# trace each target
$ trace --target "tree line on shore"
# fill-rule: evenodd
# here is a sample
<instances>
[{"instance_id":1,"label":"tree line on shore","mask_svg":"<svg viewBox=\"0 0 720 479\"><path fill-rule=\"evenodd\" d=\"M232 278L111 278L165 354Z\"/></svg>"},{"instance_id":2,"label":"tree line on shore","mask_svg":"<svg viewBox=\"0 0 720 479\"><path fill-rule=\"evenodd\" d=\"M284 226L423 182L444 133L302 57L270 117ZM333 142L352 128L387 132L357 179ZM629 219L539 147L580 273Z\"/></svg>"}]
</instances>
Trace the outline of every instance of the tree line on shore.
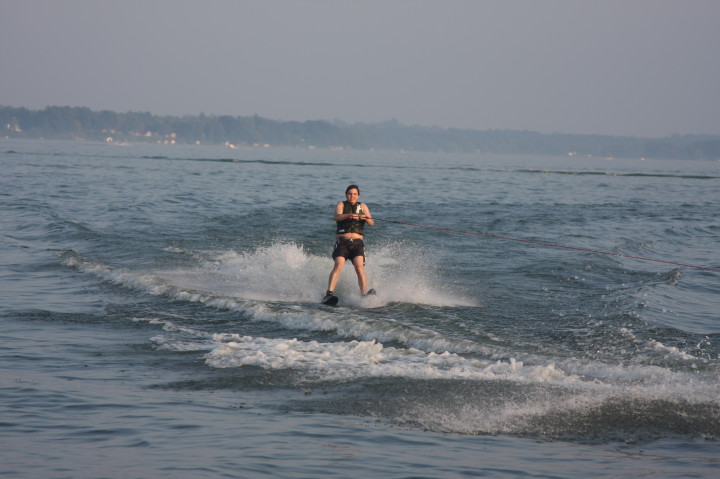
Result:
<instances>
[{"instance_id":1,"label":"tree line on shore","mask_svg":"<svg viewBox=\"0 0 720 479\"><path fill-rule=\"evenodd\" d=\"M99 141L222 144L237 146L269 145L290 147L372 149L477 153L595 156L625 158L720 159L720 135L675 135L663 138L552 133L546 134L529 131L507 130L478 130L404 125L395 120L377 123L348 123L340 121L309 120L301 122L273 120L257 116L201 115L187 116L160 116L145 112L94 111L84 107L65 107L51 106L38 111L20 107L0 106L0 137L87 140Z\"/></svg>"}]
</instances>

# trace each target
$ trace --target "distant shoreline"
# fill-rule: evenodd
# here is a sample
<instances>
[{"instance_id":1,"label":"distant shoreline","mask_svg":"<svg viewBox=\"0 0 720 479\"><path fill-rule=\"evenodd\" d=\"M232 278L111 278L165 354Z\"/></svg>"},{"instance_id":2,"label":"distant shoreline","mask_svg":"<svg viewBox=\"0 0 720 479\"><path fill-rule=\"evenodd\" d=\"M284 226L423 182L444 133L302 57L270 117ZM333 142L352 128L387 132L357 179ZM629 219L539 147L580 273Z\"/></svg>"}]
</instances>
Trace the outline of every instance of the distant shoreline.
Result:
<instances>
[{"instance_id":1,"label":"distant shoreline","mask_svg":"<svg viewBox=\"0 0 720 479\"><path fill-rule=\"evenodd\" d=\"M38 111L19 107L0 106L0 138L59 139L101 141L113 143L208 144L236 147L286 147L373 150L397 150L435 152L558 155L574 157L595 156L611 158L670 159L695 159L720 160L720 135L677 135L661 138L645 138L618 136L553 133L549 134L514 130L477 130L403 125L395 120L377 123L347 123L338 121L310 120L301 122L272 120L258 116L199 115L187 116L160 116L145 112L130 112L96 111L83 107L51 106Z\"/></svg>"}]
</instances>

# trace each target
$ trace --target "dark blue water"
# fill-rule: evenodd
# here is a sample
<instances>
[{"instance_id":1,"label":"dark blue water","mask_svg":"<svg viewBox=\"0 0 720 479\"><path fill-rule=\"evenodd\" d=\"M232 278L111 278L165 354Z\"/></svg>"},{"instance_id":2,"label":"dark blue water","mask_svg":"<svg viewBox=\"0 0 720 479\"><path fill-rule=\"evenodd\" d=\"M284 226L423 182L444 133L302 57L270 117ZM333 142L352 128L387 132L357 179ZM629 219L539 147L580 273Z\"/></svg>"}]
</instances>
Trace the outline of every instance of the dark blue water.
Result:
<instances>
[{"instance_id":1,"label":"dark blue water","mask_svg":"<svg viewBox=\"0 0 720 479\"><path fill-rule=\"evenodd\" d=\"M209 146L133 145L0 140L0 398L0 474L4 477L592 477L716 477L720 469L720 162L493 156L278 149L229 149ZM369 282L379 295L361 299L351 267L344 272L337 290L342 306L330 309L319 305L332 264L333 210L349 183L356 183L378 222L367 234ZM528 242L550 243L597 252L572 250Z\"/></svg>"}]
</instances>

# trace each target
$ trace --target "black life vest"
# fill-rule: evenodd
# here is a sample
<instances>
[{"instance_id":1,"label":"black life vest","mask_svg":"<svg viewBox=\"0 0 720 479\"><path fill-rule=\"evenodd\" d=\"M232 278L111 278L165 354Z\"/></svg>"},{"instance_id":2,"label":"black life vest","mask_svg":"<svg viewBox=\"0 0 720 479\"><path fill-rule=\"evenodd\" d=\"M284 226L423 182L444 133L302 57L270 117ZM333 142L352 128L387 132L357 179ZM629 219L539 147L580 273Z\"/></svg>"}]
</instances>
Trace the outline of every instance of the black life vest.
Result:
<instances>
[{"instance_id":1,"label":"black life vest","mask_svg":"<svg viewBox=\"0 0 720 479\"><path fill-rule=\"evenodd\" d=\"M336 234L355 233L360 235L364 235L364 226L366 222L365 220L349 219L344 219L346 220L335 222L337 223ZM343 201L343 214L363 214L362 206L359 201L354 206L348 201Z\"/></svg>"}]
</instances>

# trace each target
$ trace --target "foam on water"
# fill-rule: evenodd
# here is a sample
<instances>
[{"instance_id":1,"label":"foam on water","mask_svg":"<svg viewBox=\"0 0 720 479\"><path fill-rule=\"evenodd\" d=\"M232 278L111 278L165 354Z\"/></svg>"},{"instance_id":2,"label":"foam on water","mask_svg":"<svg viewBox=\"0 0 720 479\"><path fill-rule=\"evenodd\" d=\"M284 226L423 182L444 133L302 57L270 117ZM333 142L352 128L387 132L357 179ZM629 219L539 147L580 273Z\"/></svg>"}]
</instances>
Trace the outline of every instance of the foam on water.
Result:
<instances>
[{"instance_id":1,"label":"foam on water","mask_svg":"<svg viewBox=\"0 0 720 479\"><path fill-rule=\"evenodd\" d=\"M635 365L611 365L589 360L562 360L558 358L533 358L538 362L526 363L513 358L497 360L448 352L438 353L412 348L401 348L386 346L374 340L360 340L325 342L280 338L253 337L236 333L213 333L178 325L171 321L154 318L139 318L135 320L162 326L163 333L153 337L152 341L161 349L186 352L190 351L203 352L205 361L210 367L223 369L252 366L270 370L295 370L297 382L310 385L318 381L345 382L370 378L402 378L408 380L436 380L484 382L504 381L524 387L534 384L549 388L544 394L549 394L547 408L557 409L559 404L572 400L577 404L598 404L613 398L673 401L704 404L720 395L719 387L711 380L718 372L680 372L657 366ZM521 412L527 414L541 406L529 403ZM517 409L519 402L506 397L503 401L508 401Z\"/></svg>"},{"instance_id":2,"label":"foam on water","mask_svg":"<svg viewBox=\"0 0 720 479\"><path fill-rule=\"evenodd\" d=\"M402 299L417 299L435 306L439 304L472 304L467 300L433 289L432 267L424 270L418 266L425 260L410 261L398 256L397 251L405 249L394 244L380 249L373 258L375 264L370 272L382 292L375 298L363 299L348 292L350 308L327 309L317 304L317 285L321 284L331 265L330 260L310 254L300 245L292 243L276 243L245 253L226 251L214 253L177 250L177 254L195 256L200 264L195 267L139 272L117 270L91 261L73 252L64 253L67 266L101 277L105 281L152 295L163 295L175 300L197 303L213 308L240 312L251 321L277 323L289 330L323 331L379 347L388 358L383 359L382 375L406 374L409 351L427 361L426 354L450 354L452 365L446 361L441 369L451 377L484 377L491 363L470 362L457 354L472 354L494 363L498 358L518 364L532 364L543 377L551 373L564 377L577 377L610 382L637 381L641 378L656 377L668 369L639 364L616 367L600 363L541 356L501 346L482 344L462 338L450 338L435 330L393 320L392 315L378 318L365 313ZM276 358L265 364L261 358L269 358L264 337L230 345L205 338L203 347L188 345L186 337L163 340L162 347L170 349L212 349L207 363L217 368L256 362L257 366L282 363ZM704 360L656 340L650 340L639 346L648 353L670 361L687 363L692 367ZM310 347L302 346L300 352L322 347L324 352L313 357L322 358L335 352L338 357L353 357L347 352L348 343L341 342ZM401 355L390 354L397 350L381 346L393 342L406 346ZM347 270L344 288L351 289L354 273ZM634 342L639 342L630 330L622 328L620 332ZM251 345L257 345L256 353L248 353ZM193 330L197 338L206 334ZM312 364L313 360L305 359L302 364ZM403 361L390 361L401 357Z\"/></svg>"},{"instance_id":3,"label":"foam on water","mask_svg":"<svg viewBox=\"0 0 720 479\"><path fill-rule=\"evenodd\" d=\"M664 430L664 423L674 424L670 428L714 431L716 424L706 419L716 407L720 389L715 380L718 371L694 372L678 372L665 367L631 364L609 364L587 360L536 359L533 364L514 359L497 360L448 352L438 353L412 348L390 347L374 340L357 340L326 342L281 338L255 337L231 332L215 333L178 325L171 321L154 318L139 318L135 320L161 326L163 332L151 339L161 349L182 352L201 352L207 366L220 369L253 367L274 371L293 371L293 384L309 390L328 381L342 383L364 380L386 380L382 388L391 388L395 380L400 380L404 390L378 410L379 414L391 414L401 423L415 424L431 430L469 434L541 434L559 437L568 434L593 434L597 431L623 430L630 421L642 428Z\"/></svg>"},{"instance_id":4,"label":"foam on water","mask_svg":"<svg viewBox=\"0 0 720 479\"><path fill-rule=\"evenodd\" d=\"M311 303L320 302L333 261L328 257L311 254L301 245L290 242L277 242L248 252L227 251L213 252L194 252L178 248L166 248L167 252L197 258L200 263L197 267L134 272L117 270L91 261L73 252L65 253L66 265L94 273L113 283L146 290L152 294L166 294L171 289L187 298L193 298L192 293L233 298L238 301L289 302ZM437 277L431 261L415 249L412 254L400 243L381 246L374 250L365 270L372 287L378 291L376 298L360 298L353 267L348 263L340 278L335 292L343 298L343 304L366 307L378 307L393 302L409 303L436 306L476 306L475 301L447 291L442 279Z\"/></svg>"},{"instance_id":5,"label":"foam on water","mask_svg":"<svg viewBox=\"0 0 720 479\"><path fill-rule=\"evenodd\" d=\"M325 289L332 262L329 256L320 256L309 253L301 244L277 242L250 252L222 251L202 266L200 271L178 273L186 278L174 277L179 284L198 289L208 289L212 292L251 300L313 302L319 301ZM399 302L440 306L475 305L472 301L444 290L443 283L436 275L430 259L415 249L411 252L400 242L374 248L369 256L366 271L370 285L379 292L377 297L360 300L356 277L349 262L343 272L336 288L336 293L343 298L344 303L356 306L373 307L381 306L390 302Z\"/></svg>"},{"instance_id":6,"label":"foam on water","mask_svg":"<svg viewBox=\"0 0 720 479\"><path fill-rule=\"evenodd\" d=\"M160 348L178 351L210 351L204 356L208 365L218 368L229 368L247 366L256 366L268 369L294 369L302 372L307 381L322 379L327 380L346 381L366 377L401 377L419 379L513 379L523 381L579 381L580 377L564 373L553 364L542 366L526 365L512 358L507 361L496 361L465 357L447 351L443 353L426 352L418 349L387 347L376 341L341 341L328 343L290 339L259 338L231 333L206 333L196 329L176 325L171 321L154 318L136 318L135 321L158 325L168 334L155 335L152 339Z\"/></svg>"},{"instance_id":7,"label":"foam on water","mask_svg":"<svg viewBox=\"0 0 720 479\"><path fill-rule=\"evenodd\" d=\"M666 427L712 432L716 426L708 417L712 417L720 391L710 376L675 371L655 366L611 365L590 361L552 361L530 364L511 358L506 361L466 356L449 352L437 353L411 348L390 347L376 341L357 340L326 342L292 339L255 337L234 333L208 333L176 325L171 321L152 319L137 319L162 326L163 333L151 338L158 348L181 352L201 352L206 364L212 368L227 369L252 367L272 371L292 372L292 385L310 391L321 384L366 381L382 381L383 391L392 390L395 384L403 384L401 393L393 394L376 404L370 399L366 413L389 415L401 424L411 424L432 430L468 434L539 434L559 437L569 434L611 434L614 429L622 431L630 421L642 429L665 431Z\"/></svg>"},{"instance_id":8,"label":"foam on water","mask_svg":"<svg viewBox=\"0 0 720 479\"><path fill-rule=\"evenodd\" d=\"M364 310L383 307L393 303L408 303L441 307L474 304L471 300L443 291L442 281L435 278L430 261L418 256L404 258L398 254L406 249L396 244L385 246L376 251L367 269L368 276L379 293L373 297L361 298L351 266L346 267L336 290L346 307L330 311L318 306L333 262L328 258L310 254L300 244L279 242L248 252L225 251L217 252L191 252L179 249L173 251L185 258L190 256L197 260L198 266L148 271L127 271L94 262L74 252L63 253L67 266L95 275L108 282L155 296L165 296L175 300L199 303L214 308L241 312L254 321L276 322L290 329L305 329L315 331L336 331L340 336L382 341L396 341L412 346L435 351L475 348L460 341L451 341L436 332L387 320L381 322L363 315Z\"/></svg>"}]
</instances>

